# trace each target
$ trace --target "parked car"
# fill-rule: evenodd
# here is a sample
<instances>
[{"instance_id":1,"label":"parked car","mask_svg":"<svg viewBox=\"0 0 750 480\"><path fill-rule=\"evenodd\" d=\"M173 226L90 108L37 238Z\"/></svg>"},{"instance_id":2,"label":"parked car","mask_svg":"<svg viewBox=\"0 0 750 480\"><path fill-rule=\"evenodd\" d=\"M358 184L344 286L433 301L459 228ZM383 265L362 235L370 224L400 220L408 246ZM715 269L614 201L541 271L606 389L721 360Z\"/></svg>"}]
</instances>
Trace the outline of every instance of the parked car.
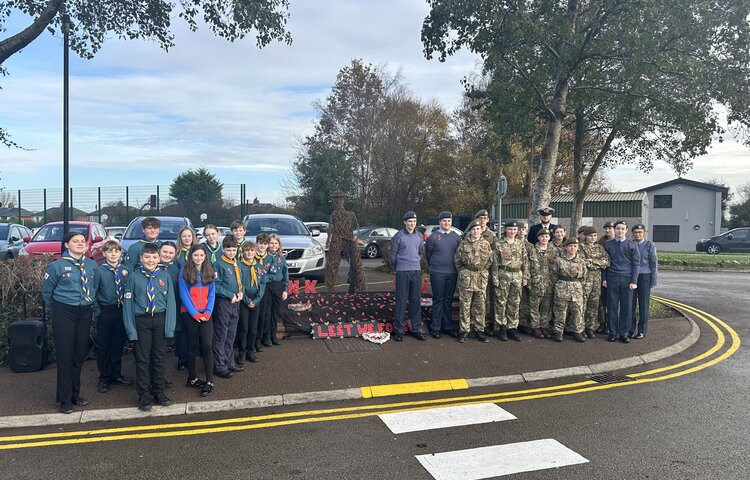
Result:
<instances>
[{"instance_id":1,"label":"parked car","mask_svg":"<svg viewBox=\"0 0 750 480\"><path fill-rule=\"evenodd\" d=\"M127 228L128 227L122 226L113 226L109 227L106 227L106 231L108 235L109 236L117 240L121 240Z\"/></svg>"},{"instance_id":2,"label":"parked car","mask_svg":"<svg viewBox=\"0 0 750 480\"><path fill-rule=\"evenodd\" d=\"M32 236L32 231L23 225L10 223L0 223L0 260L5 259L13 259L19 257L19 252L28 242L23 240Z\"/></svg>"},{"instance_id":3,"label":"parked car","mask_svg":"<svg viewBox=\"0 0 750 480\"><path fill-rule=\"evenodd\" d=\"M313 237L320 236L311 233L296 216L281 214L252 214L245 216L243 220L246 227L246 237L254 241L257 235L261 233L274 233L280 236L284 254L286 258L289 274L293 276L303 276L323 280L325 276L325 254L323 246Z\"/></svg>"},{"instance_id":4,"label":"parked car","mask_svg":"<svg viewBox=\"0 0 750 480\"><path fill-rule=\"evenodd\" d=\"M158 242L168 240L176 242L179 232L184 226L188 226L192 228L192 224L189 218L185 217L156 216L161 222L160 233L159 231ZM126 252L132 244L140 240L144 239L144 234L141 226L141 222L146 216L140 216L133 219L130 223L121 241L121 245L124 252Z\"/></svg>"},{"instance_id":5,"label":"parked car","mask_svg":"<svg viewBox=\"0 0 750 480\"><path fill-rule=\"evenodd\" d=\"M424 227L424 230L420 230L423 234L424 241L426 241L429 236L440 228L440 225L428 225ZM450 228L453 232L458 234L458 235L463 238L464 232L457 228L451 226Z\"/></svg>"},{"instance_id":6,"label":"parked car","mask_svg":"<svg viewBox=\"0 0 750 480\"><path fill-rule=\"evenodd\" d=\"M23 240L29 243L19 251L19 255L34 258L39 258L50 256L56 259L61 257L61 244L64 234L64 226L62 221L46 223L32 238L27 237ZM104 243L108 240L105 228L100 223L77 221L69 221L69 230L80 233L85 237L87 246L84 255L94 260L100 264L105 260L102 249Z\"/></svg>"},{"instance_id":7,"label":"parked car","mask_svg":"<svg viewBox=\"0 0 750 480\"><path fill-rule=\"evenodd\" d=\"M366 227L354 232L355 239L358 248L362 255L367 258L373 259L382 255L383 247L384 243L390 241L394 235L399 231L388 227Z\"/></svg>"},{"instance_id":8,"label":"parked car","mask_svg":"<svg viewBox=\"0 0 750 480\"><path fill-rule=\"evenodd\" d=\"M750 252L750 227L742 227L730 230L722 234L705 239L699 240L696 245L696 251L703 252L707 252L710 254L718 254L721 252Z\"/></svg>"},{"instance_id":9,"label":"parked car","mask_svg":"<svg viewBox=\"0 0 750 480\"><path fill-rule=\"evenodd\" d=\"M326 222L303 222L307 228L311 231L316 230L319 232L319 236L317 237L317 241L324 247L326 251L328 250L327 245L328 232L329 224Z\"/></svg>"}]
</instances>

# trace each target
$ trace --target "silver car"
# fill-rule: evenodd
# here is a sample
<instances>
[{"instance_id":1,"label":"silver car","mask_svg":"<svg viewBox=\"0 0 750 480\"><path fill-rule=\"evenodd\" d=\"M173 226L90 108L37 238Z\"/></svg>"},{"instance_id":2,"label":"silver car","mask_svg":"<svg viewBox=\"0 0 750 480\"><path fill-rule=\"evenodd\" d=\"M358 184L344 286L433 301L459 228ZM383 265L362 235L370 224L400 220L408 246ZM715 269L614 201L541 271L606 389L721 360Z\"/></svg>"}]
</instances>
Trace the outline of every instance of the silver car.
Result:
<instances>
[{"instance_id":1,"label":"silver car","mask_svg":"<svg viewBox=\"0 0 750 480\"><path fill-rule=\"evenodd\" d=\"M290 276L302 276L322 281L325 277L325 255L324 248L314 237L319 237L319 232L311 233L296 216L282 214L253 214L245 216L243 220L246 227L246 237L254 242L256 237L259 233L275 233L280 237Z\"/></svg>"},{"instance_id":2,"label":"silver car","mask_svg":"<svg viewBox=\"0 0 750 480\"><path fill-rule=\"evenodd\" d=\"M18 258L19 250L26 245L25 238L27 239L32 236L32 230L20 224L4 223L0 223L0 260L11 259Z\"/></svg>"}]
</instances>

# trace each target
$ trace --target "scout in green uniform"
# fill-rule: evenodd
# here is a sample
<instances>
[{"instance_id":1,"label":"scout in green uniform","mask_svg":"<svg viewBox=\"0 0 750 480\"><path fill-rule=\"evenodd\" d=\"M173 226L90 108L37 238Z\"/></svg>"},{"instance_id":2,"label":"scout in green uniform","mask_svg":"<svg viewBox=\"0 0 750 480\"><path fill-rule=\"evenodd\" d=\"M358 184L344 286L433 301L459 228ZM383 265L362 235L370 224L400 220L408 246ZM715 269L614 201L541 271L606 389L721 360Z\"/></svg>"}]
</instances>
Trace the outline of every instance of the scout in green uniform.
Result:
<instances>
[{"instance_id":1,"label":"scout in green uniform","mask_svg":"<svg viewBox=\"0 0 750 480\"><path fill-rule=\"evenodd\" d=\"M243 290L240 269L236 262L237 250L237 242L234 236L226 236L222 242L223 253L219 260L213 265L216 273L215 290L215 302L213 314L213 325L214 329L213 344L214 366L217 375L223 378L230 378L236 372L242 371L243 367L235 364L233 349L239 318L239 309L243 296Z\"/></svg>"},{"instance_id":2,"label":"scout in green uniform","mask_svg":"<svg viewBox=\"0 0 750 480\"><path fill-rule=\"evenodd\" d=\"M242 258L239 265L243 289L243 297L240 303L239 321L237 333L238 341L238 365L243 365L246 359L252 363L258 362L255 353L255 346L258 334L258 325L260 305L265 287L264 269L256 259L256 243L251 241L246 241L242 247Z\"/></svg>"},{"instance_id":3,"label":"scout in green uniform","mask_svg":"<svg viewBox=\"0 0 750 480\"><path fill-rule=\"evenodd\" d=\"M170 276L158 268L159 252L156 244L144 244L141 251L141 257L139 265L134 271L130 272L124 297L123 318L128 338L135 342L136 384L139 397L138 408L143 411L150 411L151 407L147 394L150 389L155 401L160 405L167 406L173 402L164 394L165 372L166 338L173 338L176 322L175 294Z\"/></svg>"},{"instance_id":4,"label":"scout in green uniform","mask_svg":"<svg viewBox=\"0 0 750 480\"><path fill-rule=\"evenodd\" d=\"M530 326L532 330L532 335L537 338L551 338L550 330L552 315L554 284L551 279L550 272L552 266L558 256L557 250L550 246L550 232L546 229L542 229L537 232L538 241L534 246L530 259L529 301L530 305Z\"/></svg>"},{"instance_id":5,"label":"scout in green uniform","mask_svg":"<svg viewBox=\"0 0 750 480\"><path fill-rule=\"evenodd\" d=\"M582 343L586 340L583 335L584 323L582 312L583 296L583 287L582 282L586 274L585 261L578 254L579 243L577 239L572 238L565 241L565 254L557 258L551 270L551 277L555 285L554 296L554 328L553 339L558 342L562 341L563 330L569 313L571 318L571 326L575 340Z\"/></svg>"},{"instance_id":6,"label":"scout in green uniform","mask_svg":"<svg viewBox=\"0 0 750 480\"><path fill-rule=\"evenodd\" d=\"M528 259L524 242L517 237L518 229L518 224L515 220L505 221L505 234L492 246L495 253L492 275L496 298L495 303L495 327L497 338L505 342L509 339L521 341L517 331L519 316L519 306L522 287L528 283Z\"/></svg>"},{"instance_id":7,"label":"scout in green uniform","mask_svg":"<svg viewBox=\"0 0 750 480\"><path fill-rule=\"evenodd\" d=\"M148 243L157 243L160 231L160 227L161 223L159 219L154 217L146 217L141 222L141 227L144 234L144 238L134 243L129 247L124 264L126 269L133 271L139 262L140 257L140 253L144 245Z\"/></svg>"},{"instance_id":8,"label":"scout in green uniform","mask_svg":"<svg viewBox=\"0 0 750 480\"><path fill-rule=\"evenodd\" d=\"M586 263L587 273L583 283L584 291L584 309L585 333L588 338L595 338L595 331L600 325L598 316L602 282L602 270L610 265L610 259L603 246L597 242L597 233L595 228L589 226L583 231L586 242L579 247Z\"/></svg>"},{"instance_id":9,"label":"scout in green uniform","mask_svg":"<svg viewBox=\"0 0 750 480\"><path fill-rule=\"evenodd\" d=\"M132 381L122 375L122 354L124 345L127 339L124 327L122 306L128 276L128 272L121 263L122 250L118 241L109 239L102 247L106 261L98 269L94 309L97 319L97 365L99 372L98 392L106 393L111 385L132 385Z\"/></svg>"},{"instance_id":10,"label":"scout in green uniform","mask_svg":"<svg viewBox=\"0 0 750 480\"><path fill-rule=\"evenodd\" d=\"M241 248L245 241L246 228L244 223L239 220L234 220L230 225L230 229L232 234L236 241L237 245L237 250L236 259L238 263L242 257Z\"/></svg>"},{"instance_id":11,"label":"scout in green uniform","mask_svg":"<svg viewBox=\"0 0 750 480\"><path fill-rule=\"evenodd\" d=\"M178 233L176 245L176 252L175 261L180 269L184 266L188 258L188 253L191 246L196 243L195 234L192 228L187 226L183 226Z\"/></svg>"},{"instance_id":12,"label":"scout in green uniform","mask_svg":"<svg viewBox=\"0 0 750 480\"><path fill-rule=\"evenodd\" d=\"M469 226L467 236L460 244L454 256L454 262L458 272L457 286L459 291L460 309L460 332L458 341L464 344L473 322L476 340L487 343L489 341L484 334L485 302L485 293L490 274L489 270L494 256L490 245L481 235L481 225L475 220Z\"/></svg>"},{"instance_id":13,"label":"scout in green uniform","mask_svg":"<svg viewBox=\"0 0 750 480\"><path fill-rule=\"evenodd\" d=\"M67 414L73 413L72 405L84 406L89 403L80 393L80 381L82 365L88 351L88 342L94 302L97 270L96 262L83 256L86 249L86 239L80 232L68 232L63 238L62 244L63 250L61 258L51 263L48 267L44 276L42 294L46 310L51 311L51 320L56 351L57 375L56 402L60 403L60 412Z\"/></svg>"},{"instance_id":14,"label":"scout in green uniform","mask_svg":"<svg viewBox=\"0 0 750 480\"><path fill-rule=\"evenodd\" d=\"M219 259L222 253L222 249L221 245L218 241L219 233L217 227L213 225L206 225L203 231L203 235L205 239L205 243L202 244L207 256L207 261L212 265Z\"/></svg>"}]
</instances>

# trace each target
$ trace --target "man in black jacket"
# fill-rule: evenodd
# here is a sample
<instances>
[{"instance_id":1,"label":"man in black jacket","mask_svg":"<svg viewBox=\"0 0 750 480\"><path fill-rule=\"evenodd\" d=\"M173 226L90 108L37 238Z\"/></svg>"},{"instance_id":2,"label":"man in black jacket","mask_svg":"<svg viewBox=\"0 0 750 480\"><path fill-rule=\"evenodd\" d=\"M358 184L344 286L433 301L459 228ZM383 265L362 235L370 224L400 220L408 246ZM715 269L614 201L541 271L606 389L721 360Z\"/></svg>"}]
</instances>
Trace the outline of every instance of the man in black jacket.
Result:
<instances>
[{"instance_id":1,"label":"man in black jacket","mask_svg":"<svg viewBox=\"0 0 750 480\"><path fill-rule=\"evenodd\" d=\"M540 223L532 226L529 230L527 237L528 241L535 245L538 241L537 234L542 228L546 229L551 232L557 226L551 223L552 217L555 211L550 207L544 207L537 210L540 218Z\"/></svg>"}]
</instances>

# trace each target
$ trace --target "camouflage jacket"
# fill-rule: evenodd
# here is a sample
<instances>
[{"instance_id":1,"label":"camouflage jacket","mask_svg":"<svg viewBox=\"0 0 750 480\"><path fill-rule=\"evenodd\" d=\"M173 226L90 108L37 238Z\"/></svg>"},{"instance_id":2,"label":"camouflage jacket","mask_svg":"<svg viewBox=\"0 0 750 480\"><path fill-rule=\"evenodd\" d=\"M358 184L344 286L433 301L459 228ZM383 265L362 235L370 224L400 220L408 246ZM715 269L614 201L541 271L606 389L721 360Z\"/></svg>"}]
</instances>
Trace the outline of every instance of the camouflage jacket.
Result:
<instances>
[{"instance_id":1,"label":"camouflage jacket","mask_svg":"<svg viewBox=\"0 0 750 480\"><path fill-rule=\"evenodd\" d=\"M455 265L458 271L458 285L460 289L472 291L485 291L490 273L490 266L492 265L494 256L490 245L483 237L473 242L468 236L460 244L456 251L454 258Z\"/></svg>"},{"instance_id":2,"label":"camouflage jacket","mask_svg":"<svg viewBox=\"0 0 750 480\"><path fill-rule=\"evenodd\" d=\"M557 249L550 246L545 250L542 250L540 244L538 243L532 247L532 253L529 258L529 267L530 272L529 285L533 292L543 292L551 294L554 287L554 284L551 279L550 271L558 255Z\"/></svg>"},{"instance_id":3,"label":"camouflage jacket","mask_svg":"<svg viewBox=\"0 0 750 480\"><path fill-rule=\"evenodd\" d=\"M557 258L553 264L551 271L551 278L555 285L554 295L556 299L571 301L583 301L583 287L582 282L586 274L586 268L585 261L580 254L570 259L565 254Z\"/></svg>"},{"instance_id":4,"label":"camouflage jacket","mask_svg":"<svg viewBox=\"0 0 750 480\"><path fill-rule=\"evenodd\" d=\"M491 246L497 241L497 237L496 235L491 229L487 228L481 233L481 237L487 241L490 245ZM466 236L468 239L468 234Z\"/></svg>"},{"instance_id":5,"label":"camouflage jacket","mask_svg":"<svg viewBox=\"0 0 750 480\"><path fill-rule=\"evenodd\" d=\"M509 274L520 272L522 279L524 285L527 284L529 276L529 263L524 240L516 238L514 242L510 243L503 237L496 241L493 247L495 254L495 264L493 270L493 283L497 284L494 279L499 277L502 273Z\"/></svg>"},{"instance_id":6,"label":"camouflage jacket","mask_svg":"<svg viewBox=\"0 0 750 480\"><path fill-rule=\"evenodd\" d=\"M594 283L601 282L601 274L602 270L610 265L610 259L604 248L601 244L595 243L591 245L587 244L582 244L579 249L579 252L582 253L587 269L587 273L584 282L587 286L591 286Z\"/></svg>"}]
</instances>

